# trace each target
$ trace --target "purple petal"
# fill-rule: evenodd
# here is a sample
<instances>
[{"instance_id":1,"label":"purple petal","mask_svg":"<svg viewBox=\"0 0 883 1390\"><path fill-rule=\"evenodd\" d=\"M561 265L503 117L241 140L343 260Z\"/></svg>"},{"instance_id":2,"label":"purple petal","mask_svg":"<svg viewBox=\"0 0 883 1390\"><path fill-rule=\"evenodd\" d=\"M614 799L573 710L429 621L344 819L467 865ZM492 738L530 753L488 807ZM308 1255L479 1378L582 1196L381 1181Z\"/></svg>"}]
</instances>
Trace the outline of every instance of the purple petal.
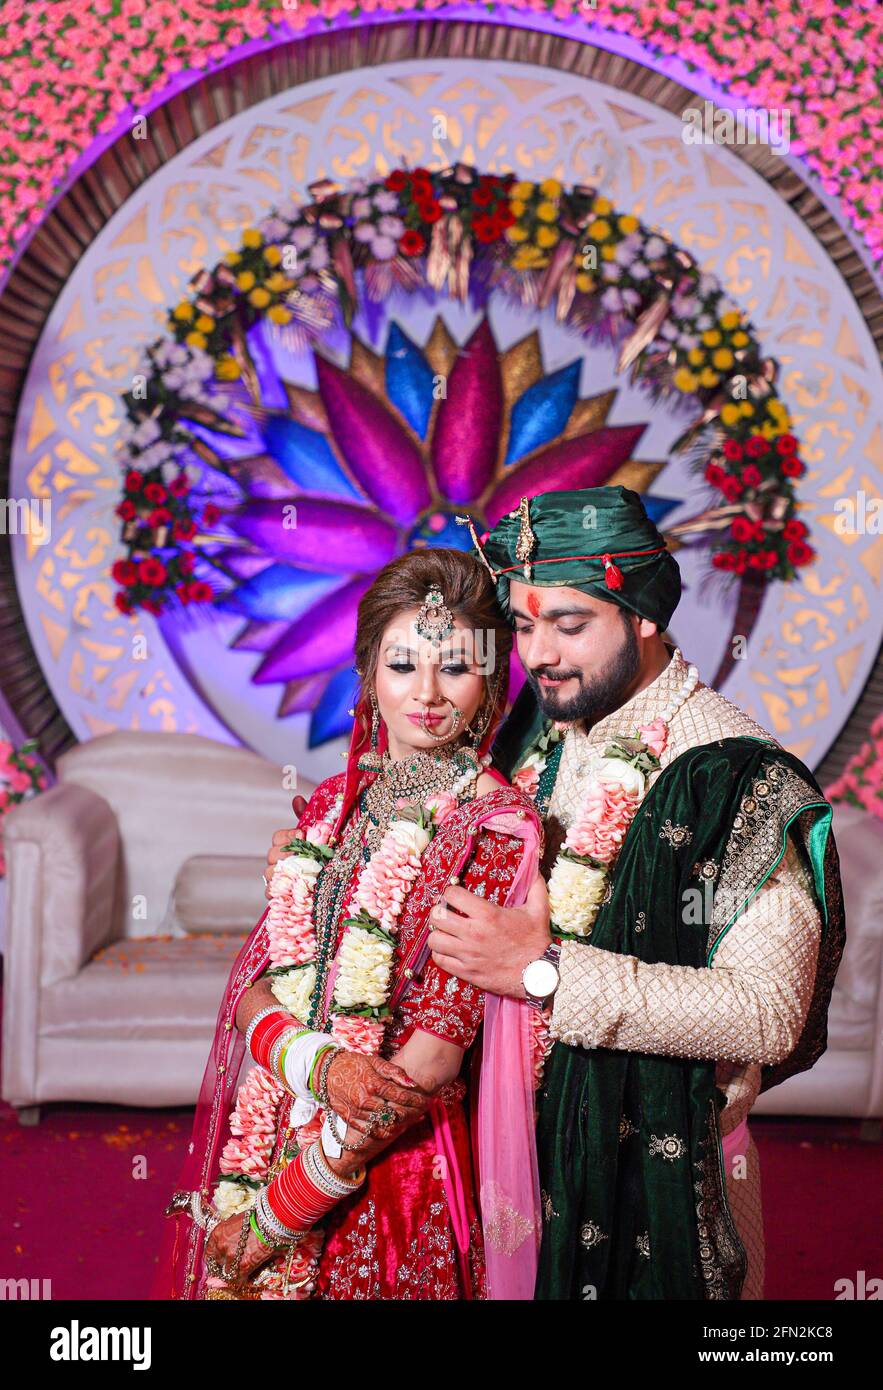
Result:
<instances>
[{"instance_id":1,"label":"purple petal","mask_svg":"<svg viewBox=\"0 0 883 1390\"><path fill-rule=\"evenodd\" d=\"M230 644L231 649L235 650L265 652L275 646L291 625L287 620L271 620L269 621L250 621L240 631Z\"/></svg>"},{"instance_id":2,"label":"purple petal","mask_svg":"<svg viewBox=\"0 0 883 1390\"><path fill-rule=\"evenodd\" d=\"M487 320L483 319L461 351L447 381L447 394L440 404L433 436L432 455L439 491L454 504L466 504L479 497L491 480L497 457L501 427L503 398L497 348Z\"/></svg>"},{"instance_id":3,"label":"purple petal","mask_svg":"<svg viewBox=\"0 0 883 1390\"><path fill-rule=\"evenodd\" d=\"M278 717L283 718L292 714L310 712L315 708L328 683L328 677L323 673L322 675L298 681L287 683L278 710Z\"/></svg>"},{"instance_id":4,"label":"purple petal","mask_svg":"<svg viewBox=\"0 0 883 1390\"><path fill-rule=\"evenodd\" d=\"M367 577L352 581L318 604L291 625L285 635L269 653L251 678L255 684L300 680L327 671L353 660L358 602L371 584L372 578Z\"/></svg>"},{"instance_id":5,"label":"purple petal","mask_svg":"<svg viewBox=\"0 0 883 1390\"><path fill-rule=\"evenodd\" d=\"M534 497L540 493L600 486L631 456L646 428L644 424L631 426L605 427L554 446L512 471L493 492L487 503L486 516L489 525L493 526L504 514L518 507L521 496Z\"/></svg>"},{"instance_id":6,"label":"purple petal","mask_svg":"<svg viewBox=\"0 0 883 1390\"><path fill-rule=\"evenodd\" d=\"M230 520L230 528L277 559L312 568L324 573L340 573L342 568L358 572L374 571L395 557L397 550L396 531L390 523L366 508L315 499L298 498L281 501L252 501Z\"/></svg>"},{"instance_id":7,"label":"purple petal","mask_svg":"<svg viewBox=\"0 0 883 1390\"><path fill-rule=\"evenodd\" d=\"M422 454L385 405L364 386L338 367L316 354L318 386L337 444L352 475L377 506L403 526L429 506L431 501Z\"/></svg>"}]
</instances>

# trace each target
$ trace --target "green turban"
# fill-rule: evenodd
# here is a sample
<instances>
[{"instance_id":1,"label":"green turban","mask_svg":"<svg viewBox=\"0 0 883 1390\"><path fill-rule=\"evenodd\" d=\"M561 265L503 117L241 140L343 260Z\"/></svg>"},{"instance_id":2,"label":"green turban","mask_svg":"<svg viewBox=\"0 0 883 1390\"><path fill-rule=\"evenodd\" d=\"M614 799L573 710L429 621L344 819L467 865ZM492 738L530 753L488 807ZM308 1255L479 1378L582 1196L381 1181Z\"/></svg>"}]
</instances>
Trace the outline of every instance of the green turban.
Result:
<instances>
[{"instance_id":1,"label":"green turban","mask_svg":"<svg viewBox=\"0 0 883 1390\"><path fill-rule=\"evenodd\" d=\"M548 492L522 501L518 510L504 516L480 541L472 532L481 557L496 579L498 598L505 613L509 613L509 587L511 579L540 586L567 586L619 605L657 624L661 632L666 629L681 596L680 569L636 492L618 485L571 491Z\"/></svg>"}]
</instances>

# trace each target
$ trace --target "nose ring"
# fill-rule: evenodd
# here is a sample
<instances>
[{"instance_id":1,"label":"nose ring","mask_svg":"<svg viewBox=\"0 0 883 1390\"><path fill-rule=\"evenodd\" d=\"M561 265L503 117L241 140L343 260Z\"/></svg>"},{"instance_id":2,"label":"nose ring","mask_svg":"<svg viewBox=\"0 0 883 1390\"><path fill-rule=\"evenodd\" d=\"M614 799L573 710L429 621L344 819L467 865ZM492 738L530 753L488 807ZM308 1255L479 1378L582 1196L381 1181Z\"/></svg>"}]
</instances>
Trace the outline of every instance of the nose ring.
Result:
<instances>
[{"instance_id":1,"label":"nose ring","mask_svg":"<svg viewBox=\"0 0 883 1390\"><path fill-rule=\"evenodd\" d=\"M437 735L426 725L425 718L427 711L423 710L420 717L420 726L427 735L437 742L446 742L451 740L456 734L461 720L462 714L461 710L453 704L451 717L452 721L450 730L445 735Z\"/></svg>"}]
</instances>

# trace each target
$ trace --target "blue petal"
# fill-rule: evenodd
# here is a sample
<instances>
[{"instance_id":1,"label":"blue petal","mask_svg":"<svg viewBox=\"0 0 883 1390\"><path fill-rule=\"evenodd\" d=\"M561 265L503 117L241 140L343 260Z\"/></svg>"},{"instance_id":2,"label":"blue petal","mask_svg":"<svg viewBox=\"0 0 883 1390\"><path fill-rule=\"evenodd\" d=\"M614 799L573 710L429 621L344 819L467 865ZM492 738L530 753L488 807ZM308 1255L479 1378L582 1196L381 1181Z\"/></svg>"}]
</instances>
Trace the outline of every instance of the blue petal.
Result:
<instances>
[{"instance_id":1,"label":"blue petal","mask_svg":"<svg viewBox=\"0 0 883 1390\"><path fill-rule=\"evenodd\" d=\"M433 371L417 346L394 321L390 326L387 342L385 379L388 398L421 439L426 438L433 401Z\"/></svg>"},{"instance_id":2,"label":"blue petal","mask_svg":"<svg viewBox=\"0 0 883 1390\"><path fill-rule=\"evenodd\" d=\"M357 694L358 678L350 664L338 670L330 679L312 715L307 746L311 749L333 739L349 733L352 725L352 718L349 713Z\"/></svg>"},{"instance_id":3,"label":"blue petal","mask_svg":"<svg viewBox=\"0 0 883 1390\"><path fill-rule=\"evenodd\" d=\"M280 563L271 565L238 587L220 606L229 611L240 613L252 619L265 620L284 619L292 622L342 584L341 576L316 573Z\"/></svg>"},{"instance_id":4,"label":"blue petal","mask_svg":"<svg viewBox=\"0 0 883 1390\"><path fill-rule=\"evenodd\" d=\"M667 514L682 504L683 499L674 499L662 496L655 496L641 493L641 499L650 518L657 525Z\"/></svg>"},{"instance_id":5,"label":"blue petal","mask_svg":"<svg viewBox=\"0 0 883 1390\"><path fill-rule=\"evenodd\" d=\"M531 452L557 438L566 425L577 399L581 366L581 359L577 359L569 365L545 377L526 390L512 408L508 444L504 464L509 466Z\"/></svg>"},{"instance_id":6,"label":"blue petal","mask_svg":"<svg viewBox=\"0 0 883 1390\"><path fill-rule=\"evenodd\" d=\"M267 451L297 486L307 491L364 502L365 498L343 471L324 435L286 417L272 415L263 427L262 435Z\"/></svg>"}]
</instances>

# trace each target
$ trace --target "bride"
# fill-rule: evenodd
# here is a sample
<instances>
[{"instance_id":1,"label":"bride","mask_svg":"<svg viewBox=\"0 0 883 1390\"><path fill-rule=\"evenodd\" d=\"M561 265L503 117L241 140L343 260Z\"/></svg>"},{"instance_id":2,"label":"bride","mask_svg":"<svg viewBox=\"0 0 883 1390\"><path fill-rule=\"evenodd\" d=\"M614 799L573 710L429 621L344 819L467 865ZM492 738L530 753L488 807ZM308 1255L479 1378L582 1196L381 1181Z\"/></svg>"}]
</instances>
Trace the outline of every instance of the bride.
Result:
<instances>
[{"instance_id":1,"label":"bride","mask_svg":"<svg viewBox=\"0 0 883 1390\"><path fill-rule=\"evenodd\" d=\"M533 1146L533 1057L544 1041L542 1016L516 1000L491 997L445 973L430 959L428 914L451 882L510 907L523 903L537 872L542 832L534 805L489 768L487 750L505 704L512 635L496 604L493 581L475 559L457 550L424 550L386 565L359 605L355 663L361 684L346 771L323 782L311 797L288 851L273 868L267 909L235 962L221 1007L184 1170L166 1214L173 1218L154 1293L157 1298L408 1299L531 1298L539 1232L536 1162Z\"/></svg>"}]
</instances>

